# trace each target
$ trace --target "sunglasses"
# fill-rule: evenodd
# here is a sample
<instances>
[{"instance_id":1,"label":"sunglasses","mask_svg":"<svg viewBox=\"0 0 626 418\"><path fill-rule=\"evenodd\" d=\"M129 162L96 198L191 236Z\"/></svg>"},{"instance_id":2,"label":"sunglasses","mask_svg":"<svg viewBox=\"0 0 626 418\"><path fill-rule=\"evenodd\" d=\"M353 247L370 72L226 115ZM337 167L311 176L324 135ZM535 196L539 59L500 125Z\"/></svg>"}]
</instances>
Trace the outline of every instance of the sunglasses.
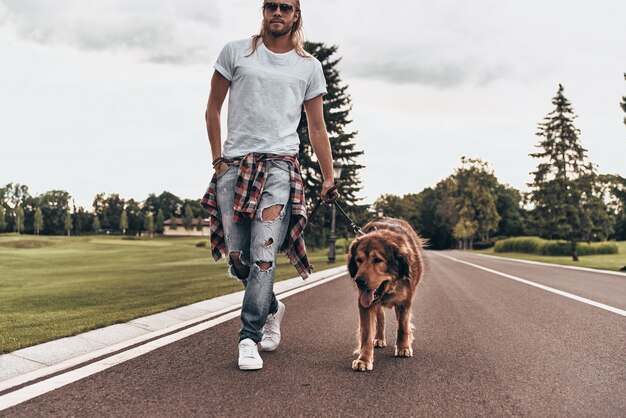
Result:
<instances>
[{"instance_id":1,"label":"sunglasses","mask_svg":"<svg viewBox=\"0 0 626 418\"><path fill-rule=\"evenodd\" d=\"M282 3L268 2L263 5L264 10L268 11L273 12L277 11L280 7L280 12L282 13L289 14L293 12L294 10L294 6L290 4Z\"/></svg>"}]
</instances>

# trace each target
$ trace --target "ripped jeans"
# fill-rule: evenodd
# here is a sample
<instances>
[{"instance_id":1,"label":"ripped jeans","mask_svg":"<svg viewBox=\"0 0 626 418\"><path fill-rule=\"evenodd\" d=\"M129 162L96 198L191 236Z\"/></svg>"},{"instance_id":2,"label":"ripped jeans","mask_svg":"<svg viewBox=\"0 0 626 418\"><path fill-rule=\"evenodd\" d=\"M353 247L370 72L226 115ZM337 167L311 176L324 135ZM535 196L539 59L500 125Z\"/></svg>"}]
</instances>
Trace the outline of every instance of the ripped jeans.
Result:
<instances>
[{"instance_id":1,"label":"ripped jeans","mask_svg":"<svg viewBox=\"0 0 626 418\"><path fill-rule=\"evenodd\" d=\"M245 288L241 317L242 325L239 336L239 341L249 338L258 343L262 338L262 329L269 313L275 313L278 308L277 300L273 291L276 257L279 249L288 231L291 210L290 199L290 170L288 162L279 160L268 161L268 173L258 205L258 209L253 220L245 219L243 223L233 222L235 191L238 167L231 166L217 178L217 201L223 226L229 255L228 259L230 275L240 280ZM236 254L248 273L245 278L236 268L232 258ZM269 211L265 212L266 208L280 209L278 216L270 216Z\"/></svg>"}]
</instances>

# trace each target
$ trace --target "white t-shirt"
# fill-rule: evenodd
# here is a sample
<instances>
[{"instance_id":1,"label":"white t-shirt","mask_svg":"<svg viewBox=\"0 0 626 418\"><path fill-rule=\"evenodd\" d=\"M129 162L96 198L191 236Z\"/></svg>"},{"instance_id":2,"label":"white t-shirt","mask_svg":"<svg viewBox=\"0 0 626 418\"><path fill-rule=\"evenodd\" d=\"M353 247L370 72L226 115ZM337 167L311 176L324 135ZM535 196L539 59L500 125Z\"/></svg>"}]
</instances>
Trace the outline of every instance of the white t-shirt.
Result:
<instances>
[{"instance_id":1,"label":"white t-shirt","mask_svg":"<svg viewBox=\"0 0 626 418\"><path fill-rule=\"evenodd\" d=\"M223 149L223 157L228 158L240 157L252 152L269 153L281 155L297 155L299 150L299 140L297 129L300 121L303 102L327 93L325 80L321 64L317 59L311 56L307 58L299 56L294 50L279 54L269 51L260 39L257 49L252 55L248 56L252 50L251 38L228 43L222 50L214 66L217 71L230 81L227 124L228 128L227 136Z\"/></svg>"}]
</instances>

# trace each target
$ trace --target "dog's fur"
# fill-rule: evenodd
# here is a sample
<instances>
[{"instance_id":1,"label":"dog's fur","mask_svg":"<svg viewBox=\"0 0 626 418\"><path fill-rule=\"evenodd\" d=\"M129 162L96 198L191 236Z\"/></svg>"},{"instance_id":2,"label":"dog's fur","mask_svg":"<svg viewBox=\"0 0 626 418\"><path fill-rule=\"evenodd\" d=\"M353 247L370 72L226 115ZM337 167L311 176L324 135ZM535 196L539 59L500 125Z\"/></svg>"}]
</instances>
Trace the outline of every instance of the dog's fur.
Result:
<instances>
[{"instance_id":1,"label":"dog's fur","mask_svg":"<svg viewBox=\"0 0 626 418\"><path fill-rule=\"evenodd\" d=\"M423 260L422 255L423 241L406 221L385 217L380 217L373 220L361 229L364 235L358 236L351 245L348 256L348 270L359 291L358 303L360 320L359 333L359 348L354 352L360 356L352 362L352 369L356 371L373 370L374 347L385 347L385 315L382 307L394 308L398 322L395 357L412 357L413 330L411 323L411 306L417 285L423 274Z\"/></svg>"}]
</instances>

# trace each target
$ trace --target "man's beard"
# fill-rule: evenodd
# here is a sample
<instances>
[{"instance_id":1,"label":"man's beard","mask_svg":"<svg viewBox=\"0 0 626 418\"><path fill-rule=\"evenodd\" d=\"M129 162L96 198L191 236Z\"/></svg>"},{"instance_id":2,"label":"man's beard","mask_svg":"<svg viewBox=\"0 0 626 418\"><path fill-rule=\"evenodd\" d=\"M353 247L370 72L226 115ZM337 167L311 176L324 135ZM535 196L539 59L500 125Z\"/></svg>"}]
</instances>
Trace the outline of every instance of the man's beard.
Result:
<instances>
[{"instance_id":1,"label":"man's beard","mask_svg":"<svg viewBox=\"0 0 626 418\"><path fill-rule=\"evenodd\" d=\"M282 31L275 31L271 29L269 23L266 27L266 30L268 34L275 38L279 38L288 34L292 31L293 25L289 27L285 27Z\"/></svg>"}]
</instances>

